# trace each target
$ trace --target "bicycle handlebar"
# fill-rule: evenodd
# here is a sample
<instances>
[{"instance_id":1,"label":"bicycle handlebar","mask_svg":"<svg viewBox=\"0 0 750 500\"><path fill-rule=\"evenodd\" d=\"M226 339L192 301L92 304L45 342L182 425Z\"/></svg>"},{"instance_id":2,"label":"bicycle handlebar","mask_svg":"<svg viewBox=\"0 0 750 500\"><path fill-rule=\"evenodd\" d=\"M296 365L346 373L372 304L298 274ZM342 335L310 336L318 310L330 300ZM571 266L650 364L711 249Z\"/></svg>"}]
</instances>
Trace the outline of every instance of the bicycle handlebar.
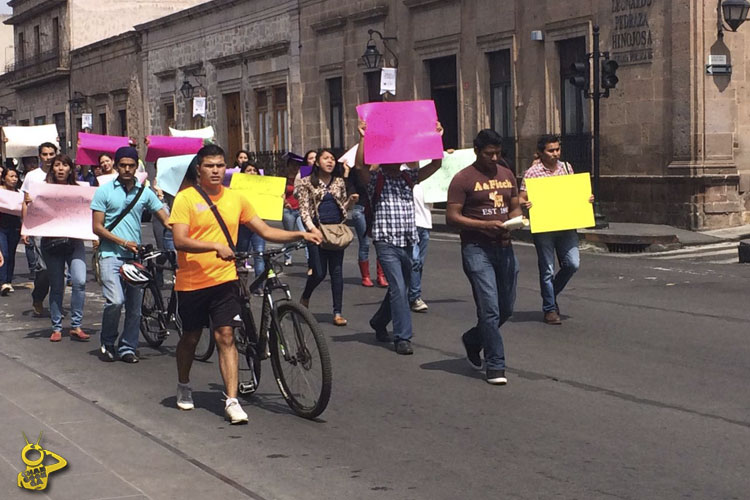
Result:
<instances>
[{"instance_id":1,"label":"bicycle handlebar","mask_svg":"<svg viewBox=\"0 0 750 500\"><path fill-rule=\"evenodd\" d=\"M234 259L236 261L243 261L249 258L256 257L266 257L271 258L289 251L300 249L305 247L307 243L303 240L275 249L266 250L259 252L236 252Z\"/></svg>"}]
</instances>

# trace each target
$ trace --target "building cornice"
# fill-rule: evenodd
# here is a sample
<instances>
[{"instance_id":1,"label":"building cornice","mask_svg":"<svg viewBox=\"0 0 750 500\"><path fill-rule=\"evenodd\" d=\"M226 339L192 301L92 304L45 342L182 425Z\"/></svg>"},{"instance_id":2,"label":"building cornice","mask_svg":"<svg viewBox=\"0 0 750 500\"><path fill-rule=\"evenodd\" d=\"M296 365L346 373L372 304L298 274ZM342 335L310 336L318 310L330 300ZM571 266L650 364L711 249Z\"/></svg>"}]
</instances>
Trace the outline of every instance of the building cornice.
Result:
<instances>
[{"instance_id":1,"label":"building cornice","mask_svg":"<svg viewBox=\"0 0 750 500\"><path fill-rule=\"evenodd\" d=\"M16 25L58 6L66 3L66 0L44 0L38 4L30 7L29 9L14 15L5 20L3 24L10 25ZM9 2L8 6L15 7L19 5L21 0L17 0L14 2Z\"/></svg>"},{"instance_id":2,"label":"building cornice","mask_svg":"<svg viewBox=\"0 0 750 500\"><path fill-rule=\"evenodd\" d=\"M387 17L389 9L387 5L383 4L349 15L348 19L354 23L362 23L373 22Z\"/></svg>"},{"instance_id":3,"label":"building cornice","mask_svg":"<svg viewBox=\"0 0 750 500\"><path fill-rule=\"evenodd\" d=\"M312 30L319 34L335 31L343 29L346 25L347 21L346 17L339 15L335 15L314 23L311 23L310 26Z\"/></svg>"}]
</instances>

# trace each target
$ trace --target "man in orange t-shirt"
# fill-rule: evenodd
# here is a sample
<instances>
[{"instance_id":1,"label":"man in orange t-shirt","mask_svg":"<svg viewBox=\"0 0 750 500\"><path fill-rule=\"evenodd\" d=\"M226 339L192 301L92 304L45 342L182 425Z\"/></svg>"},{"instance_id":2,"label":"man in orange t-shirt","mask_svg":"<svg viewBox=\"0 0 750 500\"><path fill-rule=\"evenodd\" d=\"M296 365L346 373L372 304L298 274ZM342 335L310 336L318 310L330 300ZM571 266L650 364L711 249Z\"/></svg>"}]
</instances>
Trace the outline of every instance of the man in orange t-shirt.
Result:
<instances>
[{"instance_id":1,"label":"man in orange t-shirt","mask_svg":"<svg viewBox=\"0 0 750 500\"><path fill-rule=\"evenodd\" d=\"M179 312L183 327L183 333L176 350L178 374L177 405L182 411L194 408L189 381L189 374L196 347L203 328L208 326L210 319L219 353L219 364L227 395L225 415L232 424L247 423L248 417L237 402L238 382L238 355L234 342L233 328L238 325L241 311L234 254L213 212L196 188L190 187L177 194L170 217L178 259L175 289L178 293ZM301 239L318 244L322 241L319 232L286 231L270 227L258 217L253 207L244 197L222 185L226 169L225 153L218 145L206 145L197 154L199 184L217 208L230 234L235 238L241 223L266 240L282 243L291 242Z\"/></svg>"}]
</instances>

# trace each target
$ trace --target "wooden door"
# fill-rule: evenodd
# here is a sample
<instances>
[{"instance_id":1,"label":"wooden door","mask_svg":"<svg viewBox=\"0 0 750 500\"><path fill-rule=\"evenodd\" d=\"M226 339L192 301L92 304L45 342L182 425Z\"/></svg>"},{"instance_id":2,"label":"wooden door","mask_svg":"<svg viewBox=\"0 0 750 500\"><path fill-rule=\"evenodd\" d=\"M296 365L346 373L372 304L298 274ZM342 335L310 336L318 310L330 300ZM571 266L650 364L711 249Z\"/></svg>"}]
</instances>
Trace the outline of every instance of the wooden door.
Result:
<instances>
[{"instance_id":1,"label":"wooden door","mask_svg":"<svg viewBox=\"0 0 750 500\"><path fill-rule=\"evenodd\" d=\"M235 154L243 147L242 132L241 109L241 101L239 92L224 94L224 99L226 111L227 127L227 161L234 161Z\"/></svg>"}]
</instances>

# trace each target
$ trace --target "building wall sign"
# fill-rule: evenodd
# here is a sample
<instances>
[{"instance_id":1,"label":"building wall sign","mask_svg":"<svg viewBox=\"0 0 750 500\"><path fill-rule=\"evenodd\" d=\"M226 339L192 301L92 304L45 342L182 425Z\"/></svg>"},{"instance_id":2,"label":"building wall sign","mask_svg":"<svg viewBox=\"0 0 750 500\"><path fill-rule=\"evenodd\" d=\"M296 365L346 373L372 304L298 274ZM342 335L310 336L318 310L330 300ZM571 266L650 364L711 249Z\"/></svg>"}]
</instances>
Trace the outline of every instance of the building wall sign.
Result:
<instances>
[{"instance_id":1,"label":"building wall sign","mask_svg":"<svg viewBox=\"0 0 750 500\"><path fill-rule=\"evenodd\" d=\"M649 23L652 6L657 0L611 0L613 18L610 50L613 59L621 65L627 65L651 63L653 59L653 38Z\"/></svg>"}]
</instances>

